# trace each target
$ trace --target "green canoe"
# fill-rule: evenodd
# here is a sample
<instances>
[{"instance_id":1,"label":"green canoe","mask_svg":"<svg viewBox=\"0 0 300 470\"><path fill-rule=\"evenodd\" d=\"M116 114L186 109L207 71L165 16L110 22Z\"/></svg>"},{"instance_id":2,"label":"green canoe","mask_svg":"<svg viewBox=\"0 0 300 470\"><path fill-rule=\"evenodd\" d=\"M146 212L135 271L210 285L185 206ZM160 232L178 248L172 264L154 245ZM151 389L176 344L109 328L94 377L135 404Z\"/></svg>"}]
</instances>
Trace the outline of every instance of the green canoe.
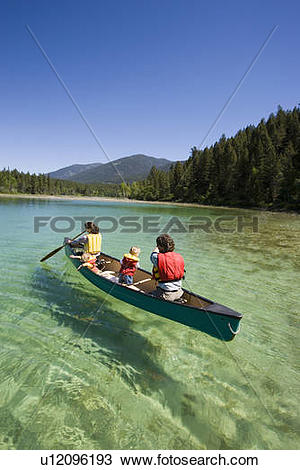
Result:
<instances>
[{"instance_id":1,"label":"green canoe","mask_svg":"<svg viewBox=\"0 0 300 470\"><path fill-rule=\"evenodd\" d=\"M118 274L120 267L120 263L118 259L102 253L101 258L104 268L99 273L95 273L86 267L81 268L79 273L100 289L118 299L147 311L201 331L221 340L228 341L232 340L239 331L239 323L243 315L231 309L184 289L184 293L181 303L159 299L150 294L157 287L150 273L140 268L136 272L134 276L134 284L131 286L122 285L118 283ZM69 259L77 267L81 264L80 260L71 258L68 256L79 254L78 249L65 245L65 252Z\"/></svg>"}]
</instances>

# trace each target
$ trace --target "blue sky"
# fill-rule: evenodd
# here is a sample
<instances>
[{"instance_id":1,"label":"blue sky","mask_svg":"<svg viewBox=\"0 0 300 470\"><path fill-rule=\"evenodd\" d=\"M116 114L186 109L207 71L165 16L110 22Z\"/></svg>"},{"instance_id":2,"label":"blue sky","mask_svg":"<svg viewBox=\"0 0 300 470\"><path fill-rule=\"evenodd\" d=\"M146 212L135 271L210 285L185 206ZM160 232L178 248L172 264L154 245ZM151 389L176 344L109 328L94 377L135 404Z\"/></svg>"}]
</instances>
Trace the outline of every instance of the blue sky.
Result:
<instances>
[{"instance_id":1,"label":"blue sky","mask_svg":"<svg viewBox=\"0 0 300 470\"><path fill-rule=\"evenodd\" d=\"M152 0L92 1L12 1L1 3L0 34L1 71L0 76L0 123L1 127L0 168L7 166L27 171L46 172L75 163L103 162L107 161L27 31L26 24L30 26L78 103L109 155L114 159L136 153L143 153L172 160L188 158L191 146L199 146L207 131L272 28L278 24L278 28L217 126L206 141L207 146L213 143L224 133L229 136L249 124L254 124L276 110L279 104L284 108L292 108L300 102L299 80L300 72L299 56L300 44L299 25L300 11L299 2L251 1Z\"/></svg>"}]
</instances>

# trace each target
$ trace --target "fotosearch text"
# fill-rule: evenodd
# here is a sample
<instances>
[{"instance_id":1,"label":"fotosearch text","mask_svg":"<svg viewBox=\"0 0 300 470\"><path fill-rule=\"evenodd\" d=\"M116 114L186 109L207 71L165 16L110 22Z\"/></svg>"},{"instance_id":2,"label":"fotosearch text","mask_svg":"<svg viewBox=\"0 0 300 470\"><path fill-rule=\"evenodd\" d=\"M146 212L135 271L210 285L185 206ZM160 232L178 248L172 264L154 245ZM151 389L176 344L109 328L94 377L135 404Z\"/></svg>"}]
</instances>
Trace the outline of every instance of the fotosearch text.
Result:
<instances>
[{"instance_id":1,"label":"fotosearch text","mask_svg":"<svg viewBox=\"0 0 300 470\"><path fill-rule=\"evenodd\" d=\"M101 233L111 233L119 231L121 233L151 233L155 234L164 233L192 233L196 232L229 234L246 232L255 233L259 233L259 216L246 216L241 215L233 216L225 215L213 218L208 216L192 216L189 218L182 218L175 216L165 219L160 215L146 216L126 216L126 215L118 218L110 216L54 216L35 216L33 219L33 225L34 233L39 233L41 229L46 228L56 233L68 234L72 232L79 226L84 231L84 224L88 221L93 221L100 229Z\"/></svg>"}]
</instances>

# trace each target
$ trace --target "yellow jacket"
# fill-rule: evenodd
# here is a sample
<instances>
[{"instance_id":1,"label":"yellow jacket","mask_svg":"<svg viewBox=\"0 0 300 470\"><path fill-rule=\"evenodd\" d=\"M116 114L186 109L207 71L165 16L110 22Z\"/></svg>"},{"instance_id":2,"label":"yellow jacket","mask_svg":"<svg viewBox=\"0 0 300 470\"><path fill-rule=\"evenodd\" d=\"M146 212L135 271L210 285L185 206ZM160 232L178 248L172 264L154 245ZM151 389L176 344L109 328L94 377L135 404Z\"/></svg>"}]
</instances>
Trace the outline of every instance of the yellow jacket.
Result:
<instances>
[{"instance_id":1,"label":"yellow jacket","mask_svg":"<svg viewBox=\"0 0 300 470\"><path fill-rule=\"evenodd\" d=\"M98 234L88 234L87 237L87 241L84 246L84 250L89 253L94 254L101 252L101 246L102 238L100 233Z\"/></svg>"}]
</instances>

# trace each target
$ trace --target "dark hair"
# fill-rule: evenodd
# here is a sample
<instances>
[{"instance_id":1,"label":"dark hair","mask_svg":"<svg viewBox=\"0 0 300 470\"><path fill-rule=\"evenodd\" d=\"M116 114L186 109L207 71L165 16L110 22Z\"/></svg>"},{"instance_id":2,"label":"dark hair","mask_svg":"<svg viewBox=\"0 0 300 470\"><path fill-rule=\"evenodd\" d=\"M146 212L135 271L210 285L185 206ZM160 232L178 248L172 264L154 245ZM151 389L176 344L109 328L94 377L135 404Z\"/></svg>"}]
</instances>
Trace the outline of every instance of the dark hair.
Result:
<instances>
[{"instance_id":1,"label":"dark hair","mask_svg":"<svg viewBox=\"0 0 300 470\"><path fill-rule=\"evenodd\" d=\"M170 252L174 251L175 247L175 245L174 241L170 235L166 234L162 234L156 239L156 243L162 253Z\"/></svg>"},{"instance_id":2,"label":"dark hair","mask_svg":"<svg viewBox=\"0 0 300 470\"><path fill-rule=\"evenodd\" d=\"M86 222L85 224L85 228L86 230L90 230L92 234L98 234L99 232L99 227L92 222Z\"/></svg>"}]
</instances>

